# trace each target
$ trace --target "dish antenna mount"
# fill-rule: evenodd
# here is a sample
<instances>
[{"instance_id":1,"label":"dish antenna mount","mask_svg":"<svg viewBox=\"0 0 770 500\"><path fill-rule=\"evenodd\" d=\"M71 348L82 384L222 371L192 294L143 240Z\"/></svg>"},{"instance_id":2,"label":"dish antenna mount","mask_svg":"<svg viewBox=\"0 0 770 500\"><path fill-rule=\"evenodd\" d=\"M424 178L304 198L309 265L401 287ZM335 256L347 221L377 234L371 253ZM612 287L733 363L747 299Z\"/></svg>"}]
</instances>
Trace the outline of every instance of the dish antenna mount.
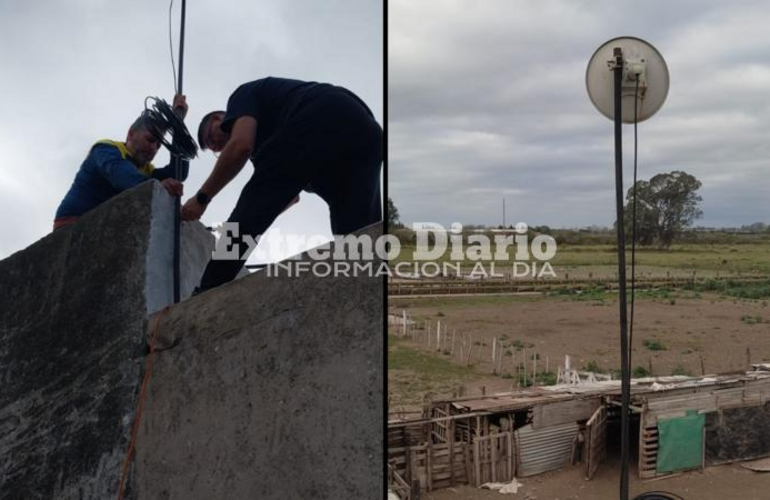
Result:
<instances>
[{"instance_id":1,"label":"dish antenna mount","mask_svg":"<svg viewBox=\"0 0 770 500\"><path fill-rule=\"evenodd\" d=\"M633 37L619 37L607 41L596 50L590 60L586 72L586 85L590 99L601 114L614 121L615 141L616 205L620 323L622 408L621 413L621 467L620 500L628 500L630 376L630 356L626 293L626 276L622 162L622 123L638 123L648 119L660 109L667 97L669 86L669 72L663 57L652 45L641 39Z\"/></svg>"},{"instance_id":2,"label":"dish antenna mount","mask_svg":"<svg viewBox=\"0 0 770 500\"><path fill-rule=\"evenodd\" d=\"M611 120L615 120L615 78L620 72L621 115L623 123L634 123L634 100L638 81L637 122L642 122L654 115L662 106L666 99L669 87L669 73L665 61L657 49L644 40L633 37L620 37L607 41L595 51L589 62L586 73L586 85L590 99L600 113Z\"/></svg>"}]
</instances>

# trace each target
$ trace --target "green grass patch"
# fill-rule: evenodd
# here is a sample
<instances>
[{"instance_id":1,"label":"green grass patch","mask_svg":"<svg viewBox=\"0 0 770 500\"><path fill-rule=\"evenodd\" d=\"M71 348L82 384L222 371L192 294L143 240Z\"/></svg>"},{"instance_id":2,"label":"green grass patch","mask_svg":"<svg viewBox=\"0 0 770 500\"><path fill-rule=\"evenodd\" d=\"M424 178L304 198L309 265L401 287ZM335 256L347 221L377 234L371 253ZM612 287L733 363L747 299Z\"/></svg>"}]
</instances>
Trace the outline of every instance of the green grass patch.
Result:
<instances>
[{"instance_id":1,"label":"green grass patch","mask_svg":"<svg viewBox=\"0 0 770 500\"><path fill-rule=\"evenodd\" d=\"M665 345L658 341L650 339L645 339L647 340L644 340L643 344L648 350L655 351L660 351L667 350L667 347Z\"/></svg>"},{"instance_id":2,"label":"green grass patch","mask_svg":"<svg viewBox=\"0 0 770 500\"><path fill-rule=\"evenodd\" d=\"M576 301L597 301L602 303L606 300L616 301L618 296L617 291L607 291L602 287L598 286L580 290L555 290L547 293L547 297L558 298L564 298ZM679 294L673 290L664 287L662 288L638 289L634 290L634 300L659 300L674 305ZM627 284L627 300L631 301L630 279ZM691 294L691 298L701 298L699 294Z\"/></svg>"},{"instance_id":3,"label":"green grass patch","mask_svg":"<svg viewBox=\"0 0 770 500\"><path fill-rule=\"evenodd\" d=\"M745 315L741 317L741 321L746 324L752 325L755 324L760 324L764 322L763 318L760 316L755 316Z\"/></svg>"},{"instance_id":4,"label":"green grass patch","mask_svg":"<svg viewBox=\"0 0 770 500\"><path fill-rule=\"evenodd\" d=\"M557 381L557 374L551 371L547 372L537 373L537 377L538 385L556 385Z\"/></svg>"},{"instance_id":5,"label":"green grass patch","mask_svg":"<svg viewBox=\"0 0 770 500\"><path fill-rule=\"evenodd\" d=\"M547 294L550 297L565 298L576 301L603 301L607 298L609 298L617 294L610 294L602 287L597 287L586 288L585 290L564 290L566 289L552 291Z\"/></svg>"},{"instance_id":6,"label":"green grass patch","mask_svg":"<svg viewBox=\"0 0 770 500\"><path fill-rule=\"evenodd\" d=\"M519 339L515 339L509 343L508 347L517 351L521 351L525 348L532 348L536 346L532 343L526 343L522 341Z\"/></svg>"},{"instance_id":7,"label":"green grass patch","mask_svg":"<svg viewBox=\"0 0 770 500\"><path fill-rule=\"evenodd\" d=\"M692 376L692 373L680 365L677 365L671 372L672 377L673 376Z\"/></svg>"},{"instance_id":8,"label":"green grass patch","mask_svg":"<svg viewBox=\"0 0 770 500\"><path fill-rule=\"evenodd\" d=\"M724 243L698 241L694 239L690 242L672 245L669 249L661 249L654 247L636 247L636 266L668 268L692 271L710 271L731 274L744 272L770 274L770 232L767 237L757 238L753 235L741 236L724 235ZM614 244L601 243L593 244L566 244L562 242L558 244L556 256L549 262L555 267L584 267L617 265L617 250ZM414 243L403 241L401 254L390 264L394 265L400 262L413 262ZM499 269L508 269L513 258L514 248L509 248L509 261L497 260L494 265ZM434 262L438 263L451 262L449 250ZM475 262L467 259L462 262L463 267L472 268ZM630 262L630 246L626 252L627 261Z\"/></svg>"},{"instance_id":9,"label":"green grass patch","mask_svg":"<svg viewBox=\"0 0 770 500\"><path fill-rule=\"evenodd\" d=\"M711 292L716 292L722 295L743 299L759 300L763 299L770 298L770 280L765 280L754 282L741 282L733 280L723 280L708 279L700 284L691 284L685 287L686 289L693 290L700 292L706 291Z\"/></svg>"},{"instance_id":10,"label":"green grass patch","mask_svg":"<svg viewBox=\"0 0 770 500\"><path fill-rule=\"evenodd\" d=\"M506 373L499 376L502 378L515 380L518 385L522 387L529 387L533 386L533 382L531 374L529 372L525 378L524 372L517 372L516 374ZM541 386L552 385L556 385L557 381L557 373L548 371L550 372L539 372L536 377L537 381L537 385Z\"/></svg>"},{"instance_id":11,"label":"green grass patch","mask_svg":"<svg viewBox=\"0 0 770 500\"><path fill-rule=\"evenodd\" d=\"M401 340L392 335L388 335L388 342L389 349L388 356L388 370L413 370L428 375L468 376L473 374L473 369L454 363L433 355L425 353L419 351L401 344Z\"/></svg>"},{"instance_id":12,"label":"green grass patch","mask_svg":"<svg viewBox=\"0 0 770 500\"><path fill-rule=\"evenodd\" d=\"M426 395L434 396L439 394L450 395L459 387L479 377L474 371L473 366L463 366L442 358L440 354L425 353L408 346L405 341L389 334L388 339L388 400L390 406L397 407L404 405L421 405Z\"/></svg>"},{"instance_id":13,"label":"green grass patch","mask_svg":"<svg viewBox=\"0 0 770 500\"><path fill-rule=\"evenodd\" d=\"M496 307L510 303L533 302L545 299L545 294L541 295L480 295L455 297L451 296L410 298L406 297L392 298L388 299L389 306L397 308L397 309L419 307L424 308L439 308L446 309L459 308Z\"/></svg>"},{"instance_id":14,"label":"green grass patch","mask_svg":"<svg viewBox=\"0 0 770 500\"><path fill-rule=\"evenodd\" d=\"M604 371L595 360L589 360L583 367L583 371L591 372L596 373L605 373L605 369Z\"/></svg>"}]
</instances>

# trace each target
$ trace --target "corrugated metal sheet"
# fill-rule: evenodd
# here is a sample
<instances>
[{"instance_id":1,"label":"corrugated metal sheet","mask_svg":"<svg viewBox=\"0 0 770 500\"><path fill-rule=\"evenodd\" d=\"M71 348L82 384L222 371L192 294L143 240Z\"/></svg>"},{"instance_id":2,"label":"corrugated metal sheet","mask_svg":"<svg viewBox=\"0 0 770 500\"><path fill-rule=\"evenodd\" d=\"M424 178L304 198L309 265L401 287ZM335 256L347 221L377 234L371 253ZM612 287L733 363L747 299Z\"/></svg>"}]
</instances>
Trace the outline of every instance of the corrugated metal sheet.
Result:
<instances>
[{"instance_id":1,"label":"corrugated metal sheet","mask_svg":"<svg viewBox=\"0 0 770 500\"><path fill-rule=\"evenodd\" d=\"M519 460L518 477L526 477L562 467L568 464L570 460L573 441L578 431L577 422L535 430L530 424L515 431L519 454Z\"/></svg>"}]
</instances>

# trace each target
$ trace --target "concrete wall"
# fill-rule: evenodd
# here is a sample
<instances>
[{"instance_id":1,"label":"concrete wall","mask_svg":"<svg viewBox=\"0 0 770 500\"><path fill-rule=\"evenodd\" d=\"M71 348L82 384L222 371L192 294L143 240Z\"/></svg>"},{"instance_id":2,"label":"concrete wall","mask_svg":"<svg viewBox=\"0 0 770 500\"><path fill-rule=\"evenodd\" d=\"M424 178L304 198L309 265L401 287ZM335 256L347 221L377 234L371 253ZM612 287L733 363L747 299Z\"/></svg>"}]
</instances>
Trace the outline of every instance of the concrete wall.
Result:
<instances>
[{"instance_id":1,"label":"concrete wall","mask_svg":"<svg viewBox=\"0 0 770 500\"><path fill-rule=\"evenodd\" d=\"M161 273L155 265L171 253L172 236L160 230L167 227L173 200L157 182L149 182L120 195L85 215L79 222L51 234L0 263L0 499L103 499L116 497L120 467L124 457L141 374L149 313L169 303L172 289L171 273ZM183 234L183 245L186 249L184 289L190 290L199 279L214 240L199 223L187 225Z\"/></svg>"},{"instance_id":2,"label":"concrete wall","mask_svg":"<svg viewBox=\"0 0 770 500\"><path fill-rule=\"evenodd\" d=\"M383 497L383 405L384 339L383 320L384 278L350 277L318 278L309 273L293 278L270 276L265 270L181 303L165 314L160 324L159 346L175 346L157 353L138 443L134 485L139 500L280 499L371 499ZM382 227L371 227L367 234L378 235Z\"/></svg>"},{"instance_id":3,"label":"concrete wall","mask_svg":"<svg viewBox=\"0 0 770 500\"><path fill-rule=\"evenodd\" d=\"M169 349L157 352L126 499L268 499L381 498L383 494L383 322L384 278L270 277L264 270L161 311L159 346ZM0 263L0 500L115 499L145 361L151 313L162 309L171 299L172 200L154 181L126 192L83 217L79 223L57 231ZM183 227L183 296L197 283L214 242L211 236L197 223ZM373 236L382 231L379 226L368 229Z\"/></svg>"}]
</instances>

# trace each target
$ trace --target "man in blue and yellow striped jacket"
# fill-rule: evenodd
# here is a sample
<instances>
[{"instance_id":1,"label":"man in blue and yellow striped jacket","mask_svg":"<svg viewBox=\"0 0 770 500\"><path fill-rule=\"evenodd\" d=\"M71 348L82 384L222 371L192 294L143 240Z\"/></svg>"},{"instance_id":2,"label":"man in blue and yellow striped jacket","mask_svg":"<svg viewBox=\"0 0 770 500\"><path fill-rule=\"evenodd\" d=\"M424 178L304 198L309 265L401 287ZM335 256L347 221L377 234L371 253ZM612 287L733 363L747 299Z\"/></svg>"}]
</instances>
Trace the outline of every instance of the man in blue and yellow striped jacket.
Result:
<instances>
[{"instance_id":1,"label":"man in blue and yellow striped jacket","mask_svg":"<svg viewBox=\"0 0 770 500\"><path fill-rule=\"evenodd\" d=\"M163 168L156 169L151 162L159 149L160 143L147 128L141 116L129 128L125 142L102 140L93 145L80 167L70 188L57 209L54 222L54 230L76 221L79 217L123 191L136 186L151 179L157 179L171 195L180 197L183 193L182 182L174 179L174 166L170 164ZM174 109L182 118L186 115L187 107L184 96L177 96L174 100ZM185 161L182 165L182 181L186 179L190 164Z\"/></svg>"}]
</instances>

